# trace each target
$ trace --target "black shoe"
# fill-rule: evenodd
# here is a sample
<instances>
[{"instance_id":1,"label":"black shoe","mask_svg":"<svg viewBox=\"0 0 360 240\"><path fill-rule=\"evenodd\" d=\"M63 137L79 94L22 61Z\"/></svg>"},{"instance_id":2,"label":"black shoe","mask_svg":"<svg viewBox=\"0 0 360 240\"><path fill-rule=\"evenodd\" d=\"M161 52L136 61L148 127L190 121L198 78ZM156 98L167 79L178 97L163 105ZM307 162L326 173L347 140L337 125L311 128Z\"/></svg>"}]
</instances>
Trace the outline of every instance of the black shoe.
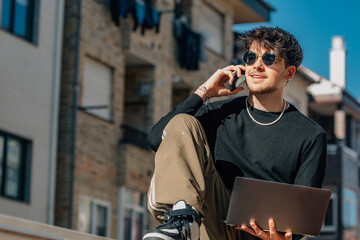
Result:
<instances>
[{"instance_id":1,"label":"black shoe","mask_svg":"<svg viewBox=\"0 0 360 240\"><path fill-rule=\"evenodd\" d=\"M193 206L187 205L183 199L174 204L172 209L165 213L164 218L165 224L159 226L155 229L150 230L144 235L143 240L200 240L200 230L201 220L199 215L197 211Z\"/></svg>"}]
</instances>

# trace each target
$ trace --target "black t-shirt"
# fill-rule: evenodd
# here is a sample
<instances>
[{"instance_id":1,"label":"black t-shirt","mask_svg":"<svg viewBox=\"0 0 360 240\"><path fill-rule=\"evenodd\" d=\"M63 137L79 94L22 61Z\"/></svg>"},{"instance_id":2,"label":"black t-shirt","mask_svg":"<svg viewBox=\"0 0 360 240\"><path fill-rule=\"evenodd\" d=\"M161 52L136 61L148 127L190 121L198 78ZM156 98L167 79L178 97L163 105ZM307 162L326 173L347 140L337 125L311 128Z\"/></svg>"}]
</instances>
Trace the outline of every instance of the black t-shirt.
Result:
<instances>
[{"instance_id":1,"label":"black t-shirt","mask_svg":"<svg viewBox=\"0 0 360 240\"><path fill-rule=\"evenodd\" d=\"M197 94L192 94L159 121L152 129L148 138L150 147L156 152L161 142L161 137L163 130L172 117L180 113L185 113L195 116L201 123L206 133L216 167L227 188L232 189L234 178L239 176L316 187L321 187L324 177L326 161L326 134L322 127L309 119L301 113L292 105L286 109L284 114L280 120L271 126L261 126L252 120L247 112L245 103L246 97L240 97L204 105L201 98ZM250 106L251 115L258 121L264 123L271 122L278 118L280 113L267 112L261 111Z\"/></svg>"}]
</instances>

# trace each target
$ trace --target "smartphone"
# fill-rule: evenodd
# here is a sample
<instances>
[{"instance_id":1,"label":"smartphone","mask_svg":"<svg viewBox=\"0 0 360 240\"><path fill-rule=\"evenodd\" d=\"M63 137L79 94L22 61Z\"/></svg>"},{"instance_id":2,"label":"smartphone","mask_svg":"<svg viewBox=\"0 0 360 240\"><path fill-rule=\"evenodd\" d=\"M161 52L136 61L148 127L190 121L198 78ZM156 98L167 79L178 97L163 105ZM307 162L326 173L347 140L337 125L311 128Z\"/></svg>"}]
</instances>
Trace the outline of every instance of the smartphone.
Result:
<instances>
[{"instance_id":1,"label":"smartphone","mask_svg":"<svg viewBox=\"0 0 360 240\"><path fill-rule=\"evenodd\" d=\"M244 82L246 80L245 77L245 71L241 70L241 75L240 79L237 75L237 71L234 71L233 74L234 80L232 84L231 85L228 81L225 85L225 87L231 91L233 91L240 86L240 84Z\"/></svg>"}]
</instances>

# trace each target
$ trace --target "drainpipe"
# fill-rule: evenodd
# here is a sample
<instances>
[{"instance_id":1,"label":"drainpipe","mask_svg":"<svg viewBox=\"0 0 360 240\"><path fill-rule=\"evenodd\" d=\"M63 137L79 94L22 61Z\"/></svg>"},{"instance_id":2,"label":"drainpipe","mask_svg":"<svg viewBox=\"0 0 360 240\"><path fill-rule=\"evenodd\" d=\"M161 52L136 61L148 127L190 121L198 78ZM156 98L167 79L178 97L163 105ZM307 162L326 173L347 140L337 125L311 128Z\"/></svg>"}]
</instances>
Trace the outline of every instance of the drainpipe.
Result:
<instances>
[{"instance_id":1,"label":"drainpipe","mask_svg":"<svg viewBox=\"0 0 360 240\"><path fill-rule=\"evenodd\" d=\"M77 118L78 100L77 102L78 94L79 70L79 59L80 49L81 27L81 0L77 0L77 14L76 19L77 23L76 36L75 62L74 71L75 71L74 75L73 90L73 103L71 139L71 151L70 176L69 205L68 228L72 229L73 204L74 192L74 173L75 169L76 151L76 130ZM73 0L68 0L71 1Z\"/></svg>"},{"instance_id":2,"label":"drainpipe","mask_svg":"<svg viewBox=\"0 0 360 240\"><path fill-rule=\"evenodd\" d=\"M338 229L337 233L338 235L338 239L342 239L344 230L343 227L343 200L344 178L344 169L343 150L346 144L346 115L345 108L343 102L338 104L337 109L334 114L334 131L337 141L337 157L339 161L339 166L338 201ZM340 36L334 36L332 39L332 47L330 51L330 82L334 83L338 86L343 90L345 89L346 85L346 55L345 38Z\"/></svg>"},{"instance_id":3,"label":"drainpipe","mask_svg":"<svg viewBox=\"0 0 360 240\"><path fill-rule=\"evenodd\" d=\"M57 140L58 115L59 107L59 100L60 78L61 57L62 45L63 16L64 6L64 0L57 0L56 3L55 13L54 40L54 46L53 65L52 78L51 101L50 112L51 110L50 123L50 133L49 140L50 138L49 156L48 185L47 208L46 223L52 225L54 224L54 200L56 184L56 162Z\"/></svg>"},{"instance_id":4,"label":"drainpipe","mask_svg":"<svg viewBox=\"0 0 360 240\"><path fill-rule=\"evenodd\" d=\"M337 206L338 210L338 224L337 229L338 239L343 239L343 211L342 206L343 208L343 199L344 177L344 162L343 158L344 155L343 150L346 144L345 143L346 115L343 103L339 103L335 112L334 117L334 131L336 136L337 142L337 158L339 162L339 167L338 172L339 170L338 193L338 202Z\"/></svg>"}]
</instances>

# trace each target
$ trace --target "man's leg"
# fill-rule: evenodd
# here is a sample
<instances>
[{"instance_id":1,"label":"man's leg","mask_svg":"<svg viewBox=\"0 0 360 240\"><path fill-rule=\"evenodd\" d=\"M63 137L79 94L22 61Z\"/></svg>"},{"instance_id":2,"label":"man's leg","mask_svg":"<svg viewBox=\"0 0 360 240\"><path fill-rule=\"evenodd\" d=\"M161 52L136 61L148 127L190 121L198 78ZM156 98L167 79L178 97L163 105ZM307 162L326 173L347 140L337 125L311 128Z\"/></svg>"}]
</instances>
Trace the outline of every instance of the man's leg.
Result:
<instances>
[{"instance_id":1,"label":"man's leg","mask_svg":"<svg viewBox=\"0 0 360 240\"><path fill-rule=\"evenodd\" d=\"M238 230L228 226L224 222L227 212L230 197L220 177L215 168L204 130L201 125L194 117L185 114L181 114L176 116L169 122L164 131L164 137L155 157L155 170L149 191L149 210L157 219L162 220L164 212L168 210L171 206L179 200L185 200L187 204L194 206L203 218L203 226L207 230L201 229L201 239L237 239ZM207 236L203 235L207 232Z\"/></svg>"}]
</instances>

